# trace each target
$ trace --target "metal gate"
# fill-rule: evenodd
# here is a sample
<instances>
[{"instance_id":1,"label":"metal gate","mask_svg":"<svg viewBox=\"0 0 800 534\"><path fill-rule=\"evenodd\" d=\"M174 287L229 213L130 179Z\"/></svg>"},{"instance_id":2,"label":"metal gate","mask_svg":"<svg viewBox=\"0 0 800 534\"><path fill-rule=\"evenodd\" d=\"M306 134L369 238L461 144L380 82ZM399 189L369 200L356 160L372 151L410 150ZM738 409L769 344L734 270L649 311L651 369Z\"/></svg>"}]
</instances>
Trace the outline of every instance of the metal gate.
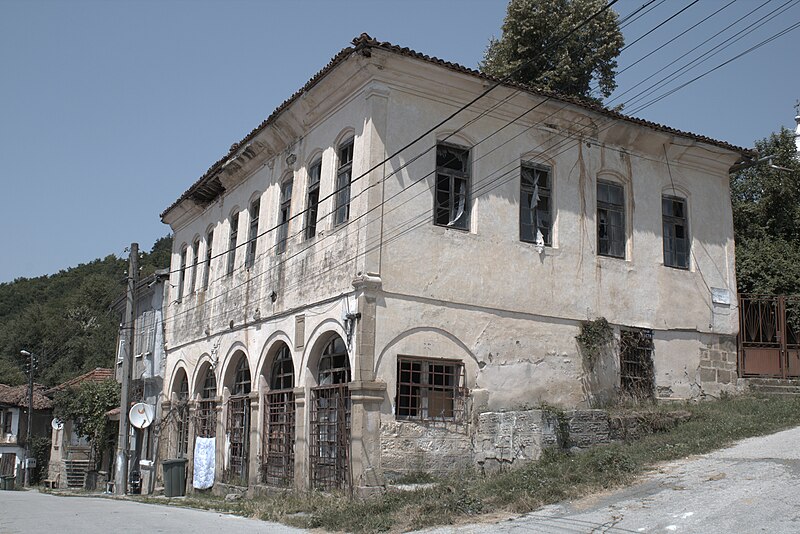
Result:
<instances>
[{"instance_id":1,"label":"metal gate","mask_svg":"<svg viewBox=\"0 0 800 534\"><path fill-rule=\"evenodd\" d=\"M740 295L739 301L740 323L738 345L740 375L745 376L765 376L785 378L800 377L800 341L797 336L800 332L800 296L746 295Z\"/></svg>"},{"instance_id":2,"label":"metal gate","mask_svg":"<svg viewBox=\"0 0 800 534\"><path fill-rule=\"evenodd\" d=\"M230 445L229 467L226 474L226 480L230 483L238 485L247 485L248 474L250 406L249 397L231 397L228 402L228 429Z\"/></svg>"},{"instance_id":3,"label":"metal gate","mask_svg":"<svg viewBox=\"0 0 800 534\"><path fill-rule=\"evenodd\" d=\"M294 472L295 403L293 391L283 391L271 392L265 395L266 414L264 418L263 439L263 449L262 479L267 485L287 487L293 485Z\"/></svg>"},{"instance_id":4,"label":"metal gate","mask_svg":"<svg viewBox=\"0 0 800 534\"><path fill-rule=\"evenodd\" d=\"M312 388L311 419L311 446L310 450L311 472L311 482L313 489L350 489L350 398L349 389L346 384L337 384Z\"/></svg>"}]
</instances>

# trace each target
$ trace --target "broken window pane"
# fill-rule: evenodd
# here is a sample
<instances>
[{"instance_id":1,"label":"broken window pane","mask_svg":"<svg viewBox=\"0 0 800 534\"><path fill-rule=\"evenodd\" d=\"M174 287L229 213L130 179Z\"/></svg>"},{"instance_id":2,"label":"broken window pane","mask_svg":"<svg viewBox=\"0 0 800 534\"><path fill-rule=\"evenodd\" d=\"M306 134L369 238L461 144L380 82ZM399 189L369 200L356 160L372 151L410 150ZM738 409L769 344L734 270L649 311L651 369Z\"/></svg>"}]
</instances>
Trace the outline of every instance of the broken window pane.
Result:
<instances>
[{"instance_id":1,"label":"broken window pane","mask_svg":"<svg viewBox=\"0 0 800 534\"><path fill-rule=\"evenodd\" d=\"M551 231L551 215L550 208L551 186L551 173L550 168L536 164L523 163L521 167L520 178L520 240L525 242L536 243L537 239L537 232L541 233L545 246L552 246Z\"/></svg>"},{"instance_id":2,"label":"broken window pane","mask_svg":"<svg viewBox=\"0 0 800 534\"><path fill-rule=\"evenodd\" d=\"M437 160L434 215L434 224L465 230L469 230L470 193L469 150L451 145L439 144L437 148Z\"/></svg>"},{"instance_id":3,"label":"broken window pane","mask_svg":"<svg viewBox=\"0 0 800 534\"><path fill-rule=\"evenodd\" d=\"M621 258L625 258L625 244L626 238L625 227L624 194L623 186L609 182L597 181L597 231L598 239L597 243L599 255Z\"/></svg>"}]
</instances>

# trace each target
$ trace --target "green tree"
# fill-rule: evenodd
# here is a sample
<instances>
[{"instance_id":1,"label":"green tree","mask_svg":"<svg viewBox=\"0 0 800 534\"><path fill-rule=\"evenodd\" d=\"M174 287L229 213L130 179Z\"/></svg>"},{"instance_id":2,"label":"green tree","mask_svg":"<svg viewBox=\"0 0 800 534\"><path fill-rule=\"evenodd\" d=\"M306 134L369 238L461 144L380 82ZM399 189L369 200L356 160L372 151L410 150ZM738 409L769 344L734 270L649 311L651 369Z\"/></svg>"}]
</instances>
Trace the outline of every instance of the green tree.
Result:
<instances>
[{"instance_id":1,"label":"green tree","mask_svg":"<svg viewBox=\"0 0 800 534\"><path fill-rule=\"evenodd\" d=\"M731 190L735 235L738 290L743 293L788 294L800 294L800 161L797 155L793 131L784 128L755 144L760 156L773 156L772 165L767 162L748 168L731 176Z\"/></svg>"},{"instance_id":2,"label":"green tree","mask_svg":"<svg viewBox=\"0 0 800 534\"><path fill-rule=\"evenodd\" d=\"M73 421L74 425L73 429L81 436L86 436L93 448L95 454L95 458L99 458L99 453L112 441L116 431L116 425L109 421L105 414L111 409L120 406L120 385L112 379L100 382L83 382L76 388L60 392L56 396L54 400L54 416L64 421Z\"/></svg>"},{"instance_id":3,"label":"green tree","mask_svg":"<svg viewBox=\"0 0 800 534\"><path fill-rule=\"evenodd\" d=\"M563 94L593 99L590 84L593 79L597 80L599 92L607 98L616 87L615 77L616 61L624 42L616 13L610 8L569 36L571 30L603 8L606 0L511 0L508 5L500 39L491 39L479 68L484 72L502 78L510 75L511 80Z\"/></svg>"}]
</instances>

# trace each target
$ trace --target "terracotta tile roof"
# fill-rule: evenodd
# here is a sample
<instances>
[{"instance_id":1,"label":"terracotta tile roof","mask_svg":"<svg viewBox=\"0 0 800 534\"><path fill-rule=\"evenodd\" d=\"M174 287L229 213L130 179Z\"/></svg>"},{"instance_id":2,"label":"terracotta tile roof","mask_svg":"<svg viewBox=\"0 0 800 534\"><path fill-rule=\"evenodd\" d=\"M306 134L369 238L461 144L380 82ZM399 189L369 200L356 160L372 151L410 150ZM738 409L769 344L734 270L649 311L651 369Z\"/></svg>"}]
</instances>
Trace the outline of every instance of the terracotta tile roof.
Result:
<instances>
[{"instance_id":1,"label":"terracotta tile roof","mask_svg":"<svg viewBox=\"0 0 800 534\"><path fill-rule=\"evenodd\" d=\"M15 386L11 386L0 384L0 404L20 407L24 408L28 408L28 384ZM34 410L46 410L52 408L52 401L45 394L45 386L38 384L34 384L33 393L33 406Z\"/></svg>"},{"instance_id":2,"label":"terracotta tile roof","mask_svg":"<svg viewBox=\"0 0 800 534\"><path fill-rule=\"evenodd\" d=\"M369 55L370 49L378 49L435 64L453 71L477 77L490 82L500 82L504 86L519 89L530 93L565 102L614 118L649 128L656 131L665 132L729 150L751 158L756 154L755 150L741 147L706 136L680 130L664 125L630 116L605 108L600 104L514 82L503 82L498 78L464 66L420 53L411 49L376 40L365 33L352 40L353 46L344 48L337 54L300 89L283 102L260 124L238 142L233 144L227 154L216 162L188 189L171 205L161 213L162 218L182 201L190 198L208 203L224 190L215 174L235 152L277 119L280 114L305 92L313 87L330 72L354 53Z\"/></svg>"},{"instance_id":3,"label":"terracotta tile roof","mask_svg":"<svg viewBox=\"0 0 800 534\"><path fill-rule=\"evenodd\" d=\"M60 384L46 391L46 395L51 395L57 392L70 388L86 381L95 382L100 382L111 379L115 379L115 374L113 369L103 368L95 368L95 369Z\"/></svg>"}]
</instances>

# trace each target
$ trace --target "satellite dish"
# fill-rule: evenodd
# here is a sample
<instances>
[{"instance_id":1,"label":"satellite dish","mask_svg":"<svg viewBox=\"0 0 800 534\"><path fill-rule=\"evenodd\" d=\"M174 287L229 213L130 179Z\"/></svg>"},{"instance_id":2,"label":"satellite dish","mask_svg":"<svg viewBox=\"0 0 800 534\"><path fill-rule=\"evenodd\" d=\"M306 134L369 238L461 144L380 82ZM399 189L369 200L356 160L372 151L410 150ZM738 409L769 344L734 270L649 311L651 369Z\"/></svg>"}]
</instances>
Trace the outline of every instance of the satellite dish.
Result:
<instances>
[{"instance_id":1,"label":"satellite dish","mask_svg":"<svg viewBox=\"0 0 800 534\"><path fill-rule=\"evenodd\" d=\"M51 422L51 426L54 430L58 430L57 431L62 429L64 425L63 421L57 418L54 418Z\"/></svg>"},{"instance_id":2,"label":"satellite dish","mask_svg":"<svg viewBox=\"0 0 800 534\"><path fill-rule=\"evenodd\" d=\"M148 427L152 422L154 418L154 407L145 403L138 403L131 407L129 414L129 418L131 425L140 429Z\"/></svg>"}]
</instances>

